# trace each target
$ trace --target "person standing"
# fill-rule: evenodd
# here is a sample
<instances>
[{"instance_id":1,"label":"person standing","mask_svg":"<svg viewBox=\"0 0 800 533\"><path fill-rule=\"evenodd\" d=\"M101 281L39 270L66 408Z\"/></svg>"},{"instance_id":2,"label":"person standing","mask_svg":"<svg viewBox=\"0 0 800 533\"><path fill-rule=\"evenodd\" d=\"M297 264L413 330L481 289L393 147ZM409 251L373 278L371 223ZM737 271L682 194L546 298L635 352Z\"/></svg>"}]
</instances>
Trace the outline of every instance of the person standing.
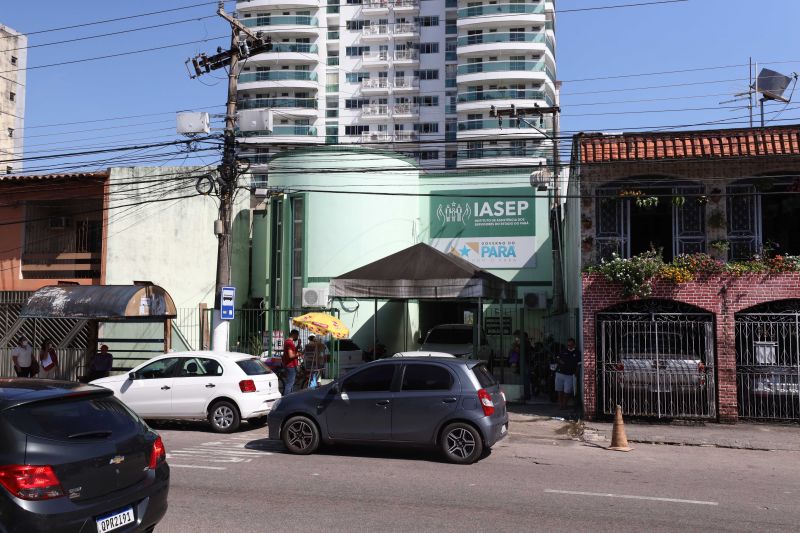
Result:
<instances>
[{"instance_id":1,"label":"person standing","mask_svg":"<svg viewBox=\"0 0 800 533\"><path fill-rule=\"evenodd\" d=\"M290 394L293 390L297 374L297 370L299 362L297 343L299 336L299 331L296 329L292 329L288 337L284 342L283 358L282 362L286 373L286 381L284 385L284 395Z\"/></svg>"},{"instance_id":2,"label":"person standing","mask_svg":"<svg viewBox=\"0 0 800 533\"><path fill-rule=\"evenodd\" d=\"M26 337L21 336L17 347L12 350L12 359L15 371L18 377L32 377L36 374L33 371L33 365L34 361L33 356L33 348L29 343Z\"/></svg>"},{"instance_id":3,"label":"person standing","mask_svg":"<svg viewBox=\"0 0 800 533\"><path fill-rule=\"evenodd\" d=\"M577 370L579 362L579 354L576 348L575 339L571 338L567 342L566 349L559 353L556 358L555 390L558 394L559 409L567 409L569 396L573 394L574 390L574 376Z\"/></svg>"},{"instance_id":4,"label":"person standing","mask_svg":"<svg viewBox=\"0 0 800 533\"><path fill-rule=\"evenodd\" d=\"M39 355L39 364L40 370L39 377L47 379L55 379L58 368L58 355L51 341L48 339L43 342Z\"/></svg>"},{"instance_id":5,"label":"person standing","mask_svg":"<svg viewBox=\"0 0 800 533\"><path fill-rule=\"evenodd\" d=\"M113 355L110 353L107 345L101 345L100 352L96 353L90 362L89 369L88 381L92 381L99 378L108 377L113 366Z\"/></svg>"}]
</instances>

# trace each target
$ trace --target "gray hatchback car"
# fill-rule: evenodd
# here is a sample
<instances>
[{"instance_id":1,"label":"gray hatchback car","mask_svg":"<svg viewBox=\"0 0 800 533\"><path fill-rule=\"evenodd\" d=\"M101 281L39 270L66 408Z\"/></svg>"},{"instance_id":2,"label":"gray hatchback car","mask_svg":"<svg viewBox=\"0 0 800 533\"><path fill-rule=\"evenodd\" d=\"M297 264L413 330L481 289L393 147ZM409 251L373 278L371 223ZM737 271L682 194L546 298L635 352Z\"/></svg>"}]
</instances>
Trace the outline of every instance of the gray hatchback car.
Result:
<instances>
[{"instance_id":1,"label":"gray hatchback car","mask_svg":"<svg viewBox=\"0 0 800 533\"><path fill-rule=\"evenodd\" d=\"M321 443L377 443L440 448L447 460L462 464L472 463L509 432L504 392L482 361L450 358L411 357L384 359L365 364L342 378L320 388L300 391L281 398L273 407L268 417L270 439L281 440L292 454L312 454Z\"/></svg>"}]
</instances>

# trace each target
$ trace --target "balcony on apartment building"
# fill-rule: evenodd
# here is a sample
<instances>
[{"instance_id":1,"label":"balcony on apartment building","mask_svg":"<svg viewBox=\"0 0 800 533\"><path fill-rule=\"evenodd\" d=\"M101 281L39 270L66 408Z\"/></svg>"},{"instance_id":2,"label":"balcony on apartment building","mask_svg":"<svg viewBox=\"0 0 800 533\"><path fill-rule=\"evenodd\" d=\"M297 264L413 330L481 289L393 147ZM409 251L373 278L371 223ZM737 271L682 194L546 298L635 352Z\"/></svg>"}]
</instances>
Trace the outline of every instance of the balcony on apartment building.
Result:
<instances>
[{"instance_id":1,"label":"balcony on apartment building","mask_svg":"<svg viewBox=\"0 0 800 533\"><path fill-rule=\"evenodd\" d=\"M366 132L361 134L361 143L366 144L381 144L397 142L413 142L418 140L417 132L413 131L399 130L392 132L381 131L375 132Z\"/></svg>"},{"instance_id":2,"label":"balcony on apartment building","mask_svg":"<svg viewBox=\"0 0 800 533\"><path fill-rule=\"evenodd\" d=\"M317 27L318 23L317 18L307 15L261 15L253 18L243 18L241 21L245 27L254 28L264 28L269 30L276 26L297 27ZM280 28L281 31L291 31L291 28Z\"/></svg>"},{"instance_id":3,"label":"balcony on apartment building","mask_svg":"<svg viewBox=\"0 0 800 533\"><path fill-rule=\"evenodd\" d=\"M480 82L489 80L533 80L546 81L545 76L552 83L555 79L555 74L545 60L534 61L528 60L506 60L502 61L490 61L462 64L457 67L457 83Z\"/></svg>"},{"instance_id":4,"label":"balcony on apartment building","mask_svg":"<svg viewBox=\"0 0 800 533\"><path fill-rule=\"evenodd\" d=\"M297 61L306 61L313 62L318 60L318 45L309 43L297 42L274 42L271 50L255 56L248 63L257 65L259 61L267 60L271 61L283 59Z\"/></svg>"},{"instance_id":5,"label":"balcony on apartment building","mask_svg":"<svg viewBox=\"0 0 800 533\"><path fill-rule=\"evenodd\" d=\"M536 32L486 32L459 36L457 40L458 54L472 54L480 52L504 52L527 51L540 51L549 50L551 54L555 55L555 44L551 36L542 31Z\"/></svg>"},{"instance_id":6,"label":"balcony on apartment building","mask_svg":"<svg viewBox=\"0 0 800 533\"><path fill-rule=\"evenodd\" d=\"M362 55L362 65L366 68L385 68L392 64L400 66L412 66L419 63L419 55L417 51L413 49L407 49L403 50L395 50L392 54L387 50L369 52Z\"/></svg>"},{"instance_id":7,"label":"balcony on apartment building","mask_svg":"<svg viewBox=\"0 0 800 533\"><path fill-rule=\"evenodd\" d=\"M394 24L380 24L365 26L362 31L361 37L363 41L380 41L387 40L391 38L419 38L418 27L415 23L396 23Z\"/></svg>"},{"instance_id":8,"label":"balcony on apartment building","mask_svg":"<svg viewBox=\"0 0 800 533\"><path fill-rule=\"evenodd\" d=\"M419 0L364 0L362 4L362 14L367 15L387 15L390 9L398 13L414 13L419 11Z\"/></svg>"},{"instance_id":9,"label":"balcony on apartment building","mask_svg":"<svg viewBox=\"0 0 800 533\"><path fill-rule=\"evenodd\" d=\"M274 70L251 72L244 72L239 75L239 79L240 89L255 88L267 88L282 89L287 88L318 89L317 73L310 70L301 70L278 69ZM242 86L246 84L254 84L251 86Z\"/></svg>"},{"instance_id":10,"label":"balcony on apartment building","mask_svg":"<svg viewBox=\"0 0 800 533\"><path fill-rule=\"evenodd\" d=\"M238 104L239 109L281 109L282 114L293 116L310 117L317 117L317 112L318 102L316 98L273 97L264 97L260 98L250 98L240 100Z\"/></svg>"},{"instance_id":11,"label":"balcony on apartment building","mask_svg":"<svg viewBox=\"0 0 800 533\"><path fill-rule=\"evenodd\" d=\"M509 4L490 4L460 8L458 12L459 21L466 18L503 15L504 14L512 15L525 14L540 14L544 13L544 3L511 3ZM508 17L516 20L518 17Z\"/></svg>"},{"instance_id":12,"label":"balcony on apartment building","mask_svg":"<svg viewBox=\"0 0 800 533\"><path fill-rule=\"evenodd\" d=\"M100 279L103 235L102 200L81 200L79 201L47 202L30 202L26 207L25 237L21 258L21 272L24 279Z\"/></svg>"},{"instance_id":13,"label":"balcony on apartment building","mask_svg":"<svg viewBox=\"0 0 800 533\"><path fill-rule=\"evenodd\" d=\"M372 119L385 119L391 117L396 119L411 118L419 117L419 107L415 105L404 103L400 103L392 106L384 104L373 104L363 106L361 110L361 118L369 120Z\"/></svg>"}]
</instances>

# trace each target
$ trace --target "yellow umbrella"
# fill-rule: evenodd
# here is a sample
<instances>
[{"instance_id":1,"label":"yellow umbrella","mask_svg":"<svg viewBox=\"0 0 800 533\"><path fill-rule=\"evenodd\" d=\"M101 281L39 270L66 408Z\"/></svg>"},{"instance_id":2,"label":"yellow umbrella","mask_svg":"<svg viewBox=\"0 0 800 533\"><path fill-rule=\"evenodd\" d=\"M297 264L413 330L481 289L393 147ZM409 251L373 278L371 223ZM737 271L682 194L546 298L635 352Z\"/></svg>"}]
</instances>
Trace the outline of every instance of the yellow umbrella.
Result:
<instances>
[{"instance_id":1,"label":"yellow umbrella","mask_svg":"<svg viewBox=\"0 0 800 533\"><path fill-rule=\"evenodd\" d=\"M325 335L329 334L335 338L342 339L349 337L349 328L342 323L338 318L328 314L317 312L312 312L292 319L293 324L300 328L308 330L315 334L321 335Z\"/></svg>"}]
</instances>

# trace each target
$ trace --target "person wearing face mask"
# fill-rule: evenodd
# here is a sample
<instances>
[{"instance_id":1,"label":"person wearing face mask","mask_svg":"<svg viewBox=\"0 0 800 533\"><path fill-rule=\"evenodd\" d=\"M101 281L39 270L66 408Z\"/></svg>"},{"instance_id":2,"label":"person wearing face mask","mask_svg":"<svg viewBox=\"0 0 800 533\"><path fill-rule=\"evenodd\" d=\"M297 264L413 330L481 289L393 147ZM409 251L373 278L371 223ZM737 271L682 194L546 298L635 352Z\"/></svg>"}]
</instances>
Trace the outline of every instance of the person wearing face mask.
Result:
<instances>
[{"instance_id":1,"label":"person wearing face mask","mask_svg":"<svg viewBox=\"0 0 800 533\"><path fill-rule=\"evenodd\" d=\"M18 377L32 377L35 375L33 371L33 349L26 337L22 336L19 341L19 345L12 351L12 359L15 370Z\"/></svg>"},{"instance_id":2,"label":"person wearing face mask","mask_svg":"<svg viewBox=\"0 0 800 533\"><path fill-rule=\"evenodd\" d=\"M559 406L562 410L568 408L568 404L569 396L573 395L574 391L574 377L577 371L580 360L580 356L577 350L575 340L571 337L567 342L566 349L559 354L556 359L555 389L558 394Z\"/></svg>"}]
</instances>

